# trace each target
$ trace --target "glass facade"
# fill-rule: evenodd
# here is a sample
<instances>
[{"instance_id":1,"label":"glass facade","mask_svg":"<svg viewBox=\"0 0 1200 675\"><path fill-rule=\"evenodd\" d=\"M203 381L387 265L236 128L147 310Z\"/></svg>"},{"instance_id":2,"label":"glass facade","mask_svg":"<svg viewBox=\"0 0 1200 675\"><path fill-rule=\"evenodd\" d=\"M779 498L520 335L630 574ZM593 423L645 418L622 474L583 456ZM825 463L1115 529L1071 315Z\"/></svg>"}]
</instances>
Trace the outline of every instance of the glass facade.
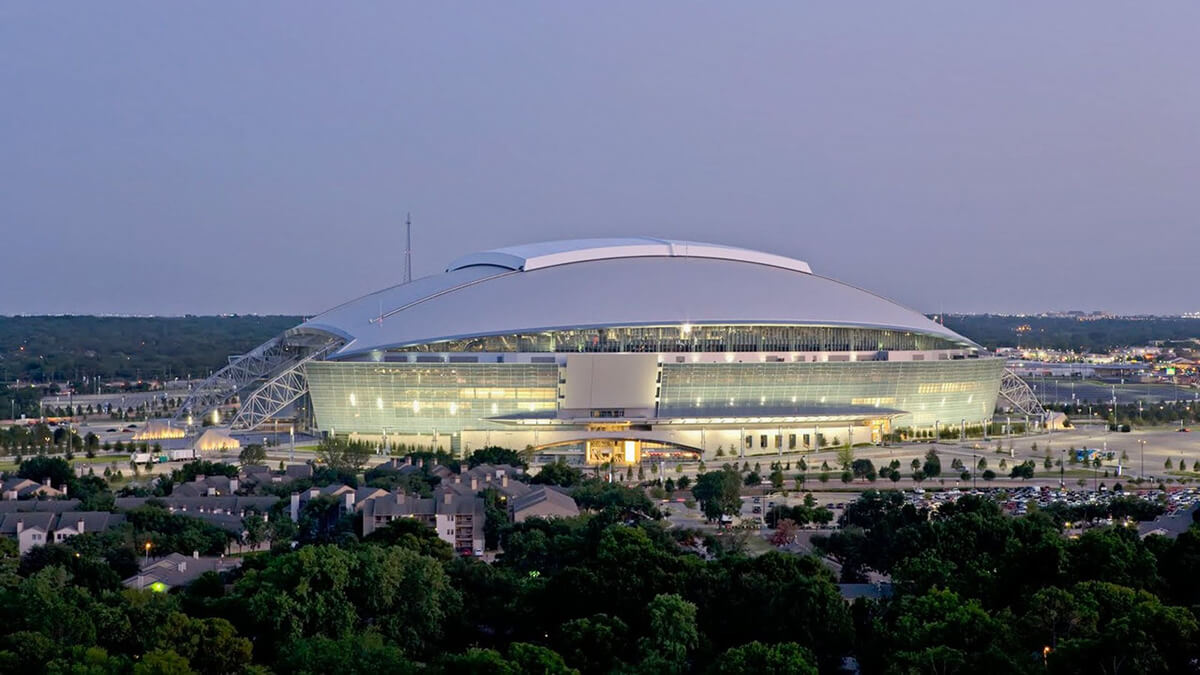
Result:
<instances>
[{"instance_id":1,"label":"glass facade","mask_svg":"<svg viewBox=\"0 0 1200 675\"><path fill-rule=\"evenodd\" d=\"M929 361L662 363L657 371L659 380L657 418L765 415L841 414L879 409L882 416L902 410L893 427L932 427L935 422L952 426L963 420L973 423L992 417L1005 360L996 357ZM308 365L307 377L318 428L344 433L450 434L466 430L495 429L502 426L486 420L490 417L526 413L555 413L558 406L559 365L535 363L397 363L315 362Z\"/></svg>"},{"instance_id":2,"label":"glass facade","mask_svg":"<svg viewBox=\"0 0 1200 675\"><path fill-rule=\"evenodd\" d=\"M488 425L482 419L493 416L557 410L558 366L551 364L400 364L333 362L314 362L307 365L307 378L318 428L339 433L359 432L364 433L453 433L465 428L478 429Z\"/></svg>"},{"instance_id":3,"label":"glass facade","mask_svg":"<svg viewBox=\"0 0 1200 675\"><path fill-rule=\"evenodd\" d=\"M636 352L821 352L875 351L921 351L972 348L968 344L926 334L894 330L848 327L780 325L688 325L589 328L474 337L408 346L392 350L400 352Z\"/></svg>"},{"instance_id":4,"label":"glass facade","mask_svg":"<svg viewBox=\"0 0 1200 675\"><path fill-rule=\"evenodd\" d=\"M954 360L802 363L699 363L662 365L659 404L659 417L685 417L701 415L740 414L757 409L767 413L821 409L876 408L905 411L894 426L932 427L935 422L954 425L964 419L974 423L992 416L1005 360L996 358Z\"/></svg>"}]
</instances>

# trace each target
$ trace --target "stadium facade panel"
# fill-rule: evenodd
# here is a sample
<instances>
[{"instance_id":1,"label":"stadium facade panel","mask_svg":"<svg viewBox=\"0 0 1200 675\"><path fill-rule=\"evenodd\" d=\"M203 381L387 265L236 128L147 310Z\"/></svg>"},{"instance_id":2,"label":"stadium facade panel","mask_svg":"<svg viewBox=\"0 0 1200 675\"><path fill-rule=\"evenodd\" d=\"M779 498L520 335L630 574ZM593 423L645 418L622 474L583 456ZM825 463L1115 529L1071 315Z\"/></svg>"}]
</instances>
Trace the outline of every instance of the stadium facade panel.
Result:
<instances>
[{"instance_id":1,"label":"stadium facade panel","mask_svg":"<svg viewBox=\"0 0 1200 675\"><path fill-rule=\"evenodd\" d=\"M366 296L311 319L292 332L336 336L342 345L327 357L305 366L316 426L322 431L396 443L431 445L459 453L487 445L538 449L602 462L633 463L647 456L683 453L751 455L820 448L835 443L877 443L888 433L987 423L994 411L1004 364L976 344L917 313L871 293L813 274L807 263L774 255L707 244L636 238L541 243L465 256L442 273Z\"/></svg>"}]
</instances>

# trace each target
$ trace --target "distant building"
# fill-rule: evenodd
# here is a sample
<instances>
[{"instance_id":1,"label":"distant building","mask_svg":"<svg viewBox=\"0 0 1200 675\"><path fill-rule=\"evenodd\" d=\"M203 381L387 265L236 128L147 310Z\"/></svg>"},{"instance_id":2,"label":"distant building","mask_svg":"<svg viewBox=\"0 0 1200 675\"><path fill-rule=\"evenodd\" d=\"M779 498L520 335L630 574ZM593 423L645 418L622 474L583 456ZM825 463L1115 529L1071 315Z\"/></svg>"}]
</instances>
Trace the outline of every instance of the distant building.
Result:
<instances>
[{"instance_id":1,"label":"distant building","mask_svg":"<svg viewBox=\"0 0 1200 675\"><path fill-rule=\"evenodd\" d=\"M3 481L0 491L4 500L30 499L40 497L54 498L67 496L67 487L64 485L59 488L52 487L48 478L42 483L23 478L11 478Z\"/></svg>"},{"instance_id":2,"label":"distant building","mask_svg":"<svg viewBox=\"0 0 1200 675\"><path fill-rule=\"evenodd\" d=\"M73 536L89 532L104 532L125 522L125 515L102 512L84 512L68 511L63 513L43 512L17 512L4 514L0 522L0 535L17 539L19 552L23 555L34 547L54 543L60 543Z\"/></svg>"},{"instance_id":3,"label":"distant building","mask_svg":"<svg viewBox=\"0 0 1200 675\"><path fill-rule=\"evenodd\" d=\"M177 497L224 496L232 495L237 492L240 486L239 479L225 476L213 476L197 475L193 481L174 486L171 495Z\"/></svg>"},{"instance_id":4,"label":"distant building","mask_svg":"<svg viewBox=\"0 0 1200 675\"><path fill-rule=\"evenodd\" d=\"M122 582L126 587L136 589L145 589L165 592L173 588L183 587L194 581L207 572L221 573L238 568L242 562L240 558L210 557L201 557L197 552L190 557L177 553L172 553L142 566L138 573Z\"/></svg>"},{"instance_id":5,"label":"distant building","mask_svg":"<svg viewBox=\"0 0 1200 675\"><path fill-rule=\"evenodd\" d=\"M139 508L152 502L163 505L169 512L183 515L214 514L232 515L240 519L251 513L267 514L281 500L273 496L200 496L186 497L173 494L165 497L146 498L142 497L119 497L114 500L116 508L123 511Z\"/></svg>"},{"instance_id":6,"label":"distant building","mask_svg":"<svg viewBox=\"0 0 1200 675\"><path fill-rule=\"evenodd\" d=\"M512 522L523 522L529 518L542 518L571 517L579 515L579 509L574 499L568 495L552 487L546 486L539 486L533 488L523 496L510 500L509 505L509 517Z\"/></svg>"},{"instance_id":7,"label":"distant building","mask_svg":"<svg viewBox=\"0 0 1200 675\"><path fill-rule=\"evenodd\" d=\"M514 478L523 473L522 469L509 465L501 465L481 464L458 475L452 474L442 480L441 487L455 491L458 495L473 496L482 491L489 489L495 489L505 501L521 496L529 492L531 488L528 484Z\"/></svg>"},{"instance_id":8,"label":"distant building","mask_svg":"<svg viewBox=\"0 0 1200 675\"><path fill-rule=\"evenodd\" d=\"M362 507L362 527L364 537L398 518L412 518L434 529L438 537L452 546L456 552L468 555L482 555L484 548L484 504L481 498L457 494L451 490L437 490L433 498L427 499L392 493L364 501Z\"/></svg>"}]
</instances>

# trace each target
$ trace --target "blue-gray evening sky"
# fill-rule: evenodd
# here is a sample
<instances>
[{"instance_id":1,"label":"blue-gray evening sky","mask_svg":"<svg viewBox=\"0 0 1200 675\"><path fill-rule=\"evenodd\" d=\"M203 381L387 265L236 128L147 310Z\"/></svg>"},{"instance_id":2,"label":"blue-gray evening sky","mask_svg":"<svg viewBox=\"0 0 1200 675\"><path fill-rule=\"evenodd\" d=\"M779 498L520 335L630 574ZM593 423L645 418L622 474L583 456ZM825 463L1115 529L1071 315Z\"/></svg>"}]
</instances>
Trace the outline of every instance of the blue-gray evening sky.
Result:
<instances>
[{"instance_id":1,"label":"blue-gray evening sky","mask_svg":"<svg viewBox=\"0 0 1200 675\"><path fill-rule=\"evenodd\" d=\"M1200 236L1200 3L799 3L644 2L316 3L6 3L0 7L0 227L6 281L0 285L0 313L311 313L402 279L404 212L414 212L415 275L432 274L461 253L541 239L640 234L728 243L800 257L821 273L875 290L924 311L1021 311L1076 308L1165 313L1200 310L1193 274Z\"/></svg>"}]
</instances>

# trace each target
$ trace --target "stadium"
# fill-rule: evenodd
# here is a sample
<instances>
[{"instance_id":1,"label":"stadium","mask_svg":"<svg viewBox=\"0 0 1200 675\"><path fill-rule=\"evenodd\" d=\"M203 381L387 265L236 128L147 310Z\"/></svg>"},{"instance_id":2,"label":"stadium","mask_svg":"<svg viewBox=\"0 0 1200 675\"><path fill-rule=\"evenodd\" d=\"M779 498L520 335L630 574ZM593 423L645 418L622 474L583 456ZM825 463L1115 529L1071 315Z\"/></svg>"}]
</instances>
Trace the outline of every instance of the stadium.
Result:
<instances>
[{"instance_id":1,"label":"stadium","mask_svg":"<svg viewBox=\"0 0 1200 675\"><path fill-rule=\"evenodd\" d=\"M471 254L452 262L443 272L391 287L334 307L239 358L191 393L185 414L213 414L236 429L252 429L282 415L322 433L392 444L433 446L458 454L493 445L580 457L588 464L634 464L646 457L778 454L989 424L1003 391L1004 361L921 314L879 296L814 273L807 263L779 255L711 244L643 238L543 242Z\"/></svg>"}]
</instances>

